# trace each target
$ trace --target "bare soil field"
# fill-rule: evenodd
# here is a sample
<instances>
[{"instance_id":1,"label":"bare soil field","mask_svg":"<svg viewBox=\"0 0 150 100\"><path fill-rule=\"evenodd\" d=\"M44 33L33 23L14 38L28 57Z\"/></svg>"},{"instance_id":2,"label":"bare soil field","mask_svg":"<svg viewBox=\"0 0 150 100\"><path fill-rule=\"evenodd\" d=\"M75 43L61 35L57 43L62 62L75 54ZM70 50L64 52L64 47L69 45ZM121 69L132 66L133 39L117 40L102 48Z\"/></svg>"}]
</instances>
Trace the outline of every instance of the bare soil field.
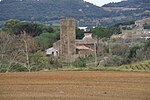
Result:
<instances>
[{"instance_id":1,"label":"bare soil field","mask_svg":"<svg viewBox=\"0 0 150 100\"><path fill-rule=\"evenodd\" d=\"M25 73L8 73L0 74L0 100L150 100L150 73L146 73L142 72L141 73L135 72L128 72L108 71L49 71L51 72L47 72Z\"/></svg>"}]
</instances>

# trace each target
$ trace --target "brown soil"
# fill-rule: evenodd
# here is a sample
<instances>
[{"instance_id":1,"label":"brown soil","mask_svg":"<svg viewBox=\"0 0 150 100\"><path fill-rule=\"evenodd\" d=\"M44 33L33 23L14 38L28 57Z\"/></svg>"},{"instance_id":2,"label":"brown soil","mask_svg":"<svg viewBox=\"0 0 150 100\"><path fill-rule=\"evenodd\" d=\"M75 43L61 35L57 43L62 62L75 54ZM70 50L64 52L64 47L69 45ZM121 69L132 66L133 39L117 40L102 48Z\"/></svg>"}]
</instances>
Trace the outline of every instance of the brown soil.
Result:
<instances>
[{"instance_id":1,"label":"brown soil","mask_svg":"<svg viewBox=\"0 0 150 100\"><path fill-rule=\"evenodd\" d=\"M51 71L49 72L25 73L12 73L0 74L0 100L150 100L150 73L125 72L103 71Z\"/></svg>"}]
</instances>

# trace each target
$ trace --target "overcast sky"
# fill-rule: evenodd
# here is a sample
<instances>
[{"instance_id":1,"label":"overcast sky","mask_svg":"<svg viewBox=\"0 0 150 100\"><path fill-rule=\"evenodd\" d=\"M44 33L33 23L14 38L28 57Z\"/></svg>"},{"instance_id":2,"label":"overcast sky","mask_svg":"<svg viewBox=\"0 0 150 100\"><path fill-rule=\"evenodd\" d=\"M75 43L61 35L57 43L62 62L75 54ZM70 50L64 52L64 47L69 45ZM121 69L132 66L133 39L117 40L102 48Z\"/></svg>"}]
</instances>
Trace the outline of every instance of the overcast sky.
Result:
<instances>
[{"instance_id":1,"label":"overcast sky","mask_svg":"<svg viewBox=\"0 0 150 100\"><path fill-rule=\"evenodd\" d=\"M113 2L118 2L122 0L83 0L91 3L92 3L98 6L101 6L108 3Z\"/></svg>"}]
</instances>

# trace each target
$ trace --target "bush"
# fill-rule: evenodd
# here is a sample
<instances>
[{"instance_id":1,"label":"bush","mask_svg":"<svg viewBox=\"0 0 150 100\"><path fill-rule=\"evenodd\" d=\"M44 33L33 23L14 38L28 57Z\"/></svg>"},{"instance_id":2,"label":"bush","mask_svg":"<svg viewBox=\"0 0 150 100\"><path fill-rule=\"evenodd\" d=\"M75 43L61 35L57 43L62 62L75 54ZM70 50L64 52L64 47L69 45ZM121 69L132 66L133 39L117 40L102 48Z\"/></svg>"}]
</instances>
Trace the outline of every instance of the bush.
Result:
<instances>
[{"instance_id":1,"label":"bush","mask_svg":"<svg viewBox=\"0 0 150 100\"><path fill-rule=\"evenodd\" d=\"M74 61L73 66L78 67L86 67L86 60L83 58L80 57L78 58Z\"/></svg>"},{"instance_id":2,"label":"bush","mask_svg":"<svg viewBox=\"0 0 150 100\"><path fill-rule=\"evenodd\" d=\"M1 65L0 68L0 73L5 73L7 71L7 67L3 65Z\"/></svg>"},{"instance_id":3,"label":"bush","mask_svg":"<svg viewBox=\"0 0 150 100\"><path fill-rule=\"evenodd\" d=\"M124 59L122 57L115 55L110 55L112 56L105 57L99 62L99 66L119 66L123 64L124 63Z\"/></svg>"},{"instance_id":4,"label":"bush","mask_svg":"<svg viewBox=\"0 0 150 100\"><path fill-rule=\"evenodd\" d=\"M11 72L28 72L28 70L23 66L19 64L12 66L10 70L8 71Z\"/></svg>"},{"instance_id":5,"label":"bush","mask_svg":"<svg viewBox=\"0 0 150 100\"><path fill-rule=\"evenodd\" d=\"M33 66L32 71L39 71L45 69L49 69L47 70L53 69L57 69L62 67L61 63L56 60L57 59L53 59L49 56L46 56L46 54L40 51L37 52L31 55L30 60L32 62L31 65L32 68Z\"/></svg>"},{"instance_id":6,"label":"bush","mask_svg":"<svg viewBox=\"0 0 150 100\"><path fill-rule=\"evenodd\" d=\"M62 68L62 64L58 61L57 60L53 60L51 58L50 62L50 65L48 67L49 70L54 69Z\"/></svg>"}]
</instances>

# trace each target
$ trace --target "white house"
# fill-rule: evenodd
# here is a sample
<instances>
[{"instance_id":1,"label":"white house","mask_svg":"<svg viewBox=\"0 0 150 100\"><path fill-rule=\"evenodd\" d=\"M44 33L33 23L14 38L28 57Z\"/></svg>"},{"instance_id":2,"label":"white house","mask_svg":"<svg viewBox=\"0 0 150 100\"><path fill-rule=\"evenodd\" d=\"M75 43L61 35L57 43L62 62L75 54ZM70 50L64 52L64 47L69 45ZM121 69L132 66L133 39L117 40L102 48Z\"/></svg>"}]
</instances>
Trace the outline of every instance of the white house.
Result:
<instances>
[{"instance_id":1,"label":"white house","mask_svg":"<svg viewBox=\"0 0 150 100\"><path fill-rule=\"evenodd\" d=\"M46 52L47 55L51 55L55 57L58 56L59 51L52 47L52 48L47 49Z\"/></svg>"}]
</instances>

